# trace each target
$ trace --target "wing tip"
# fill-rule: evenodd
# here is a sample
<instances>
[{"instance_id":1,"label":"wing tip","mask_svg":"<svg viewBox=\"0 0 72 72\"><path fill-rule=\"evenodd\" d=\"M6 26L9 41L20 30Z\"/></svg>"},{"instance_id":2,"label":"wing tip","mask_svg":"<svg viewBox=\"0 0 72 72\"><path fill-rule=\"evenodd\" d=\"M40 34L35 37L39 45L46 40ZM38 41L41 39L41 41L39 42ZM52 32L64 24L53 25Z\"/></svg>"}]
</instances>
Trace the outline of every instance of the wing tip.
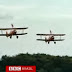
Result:
<instances>
[{"instance_id":1,"label":"wing tip","mask_svg":"<svg viewBox=\"0 0 72 72\"><path fill-rule=\"evenodd\" d=\"M38 35L40 34L35 34Z\"/></svg>"},{"instance_id":2,"label":"wing tip","mask_svg":"<svg viewBox=\"0 0 72 72\"><path fill-rule=\"evenodd\" d=\"M25 28L28 29L28 27Z\"/></svg>"}]
</instances>

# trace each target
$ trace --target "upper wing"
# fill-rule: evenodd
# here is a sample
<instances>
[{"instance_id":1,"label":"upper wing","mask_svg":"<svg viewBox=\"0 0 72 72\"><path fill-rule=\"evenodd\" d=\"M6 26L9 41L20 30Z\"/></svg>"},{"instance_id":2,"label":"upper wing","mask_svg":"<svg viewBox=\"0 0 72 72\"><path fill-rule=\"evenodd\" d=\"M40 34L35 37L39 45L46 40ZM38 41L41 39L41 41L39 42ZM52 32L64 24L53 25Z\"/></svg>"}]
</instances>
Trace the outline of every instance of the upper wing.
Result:
<instances>
[{"instance_id":1,"label":"upper wing","mask_svg":"<svg viewBox=\"0 0 72 72\"><path fill-rule=\"evenodd\" d=\"M66 34L37 34L35 35L42 36L51 36L49 35L58 36L64 36Z\"/></svg>"},{"instance_id":2,"label":"upper wing","mask_svg":"<svg viewBox=\"0 0 72 72\"><path fill-rule=\"evenodd\" d=\"M24 27L26 28L0 28L0 30L10 30L15 29L19 30L22 29L28 29L28 27Z\"/></svg>"},{"instance_id":3,"label":"upper wing","mask_svg":"<svg viewBox=\"0 0 72 72\"><path fill-rule=\"evenodd\" d=\"M63 41L65 39L60 39L50 40L40 39L36 39L39 41Z\"/></svg>"},{"instance_id":4,"label":"upper wing","mask_svg":"<svg viewBox=\"0 0 72 72\"><path fill-rule=\"evenodd\" d=\"M26 35L28 33L22 33L18 34L14 34L13 36L16 35ZM0 36L6 36L6 34L0 34ZM8 35L10 36L9 33Z\"/></svg>"}]
</instances>

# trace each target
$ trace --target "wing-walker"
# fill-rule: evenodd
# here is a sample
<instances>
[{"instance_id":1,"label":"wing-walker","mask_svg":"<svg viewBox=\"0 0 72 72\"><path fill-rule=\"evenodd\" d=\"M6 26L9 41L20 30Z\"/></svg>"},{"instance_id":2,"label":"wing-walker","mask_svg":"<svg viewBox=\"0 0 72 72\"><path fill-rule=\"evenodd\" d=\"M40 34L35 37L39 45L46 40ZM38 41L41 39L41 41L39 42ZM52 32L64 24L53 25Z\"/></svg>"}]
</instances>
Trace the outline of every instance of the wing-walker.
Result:
<instances>
[{"instance_id":1,"label":"wing-walker","mask_svg":"<svg viewBox=\"0 0 72 72\"><path fill-rule=\"evenodd\" d=\"M11 40L12 36L16 36L17 40L18 38L18 36L21 35L26 35L28 33L22 33L24 32L20 33L17 33L17 30L24 30L29 28L27 27L19 28L15 28L13 24L11 24L12 28L0 28L0 29L2 33L1 35L0 33L0 36L3 36L10 37ZM6 31L5 35L4 33L3 35L3 31ZM11 30L10 31L8 34L7 30Z\"/></svg>"},{"instance_id":2,"label":"wing-walker","mask_svg":"<svg viewBox=\"0 0 72 72\"><path fill-rule=\"evenodd\" d=\"M48 45L51 41L55 42L53 43L56 44L56 41L63 41L65 39L61 39L61 36L65 36L65 34L52 34L52 31L50 29L50 34L35 34L38 36L42 36L40 37L45 36L49 36L47 37L49 38L45 37L45 39L40 38L42 39L36 39L39 41L45 41L47 43L48 41ZM55 39L55 36L60 36L60 39Z\"/></svg>"}]
</instances>

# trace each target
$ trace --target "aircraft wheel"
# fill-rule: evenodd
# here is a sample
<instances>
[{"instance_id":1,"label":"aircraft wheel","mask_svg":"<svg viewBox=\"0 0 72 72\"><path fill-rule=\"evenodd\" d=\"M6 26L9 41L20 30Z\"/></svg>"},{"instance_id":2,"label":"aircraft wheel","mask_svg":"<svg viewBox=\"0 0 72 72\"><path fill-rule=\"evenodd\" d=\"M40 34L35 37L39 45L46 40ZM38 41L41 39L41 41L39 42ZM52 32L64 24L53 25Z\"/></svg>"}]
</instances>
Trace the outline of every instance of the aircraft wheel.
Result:
<instances>
[{"instance_id":1,"label":"aircraft wheel","mask_svg":"<svg viewBox=\"0 0 72 72\"><path fill-rule=\"evenodd\" d=\"M48 43L49 45L49 42Z\"/></svg>"},{"instance_id":2,"label":"aircraft wheel","mask_svg":"<svg viewBox=\"0 0 72 72\"><path fill-rule=\"evenodd\" d=\"M10 40L12 37L13 36L10 36Z\"/></svg>"},{"instance_id":3,"label":"aircraft wheel","mask_svg":"<svg viewBox=\"0 0 72 72\"><path fill-rule=\"evenodd\" d=\"M18 39L18 36L15 37Z\"/></svg>"},{"instance_id":4,"label":"aircraft wheel","mask_svg":"<svg viewBox=\"0 0 72 72\"><path fill-rule=\"evenodd\" d=\"M53 43L56 44L56 42Z\"/></svg>"}]
</instances>

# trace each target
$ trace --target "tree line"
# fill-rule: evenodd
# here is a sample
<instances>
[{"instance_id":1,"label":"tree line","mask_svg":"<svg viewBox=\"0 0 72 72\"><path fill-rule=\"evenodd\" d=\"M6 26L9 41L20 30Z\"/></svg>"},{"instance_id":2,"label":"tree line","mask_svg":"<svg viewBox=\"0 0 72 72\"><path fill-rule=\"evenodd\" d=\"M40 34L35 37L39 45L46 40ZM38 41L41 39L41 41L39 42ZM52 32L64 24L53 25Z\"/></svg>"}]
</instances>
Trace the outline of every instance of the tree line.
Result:
<instances>
[{"instance_id":1,"label":"tree line","mask_svg":"<svg viewBox=\"0 0 72 72\"><path fill-rule=\"evenodd\" d=\"M24 53L20 54L10 57L12 56L9 56L5 55L1 57L0 62L0 72L5 72L5 69L6 65L35 65L36 67L36 72L72 72L72 57L64 56L60 57L62 56L55 56L43 54L38 54L40 53L36 54L27 54L29 53L23 54Z\"/></svg>"}]
</instances>

